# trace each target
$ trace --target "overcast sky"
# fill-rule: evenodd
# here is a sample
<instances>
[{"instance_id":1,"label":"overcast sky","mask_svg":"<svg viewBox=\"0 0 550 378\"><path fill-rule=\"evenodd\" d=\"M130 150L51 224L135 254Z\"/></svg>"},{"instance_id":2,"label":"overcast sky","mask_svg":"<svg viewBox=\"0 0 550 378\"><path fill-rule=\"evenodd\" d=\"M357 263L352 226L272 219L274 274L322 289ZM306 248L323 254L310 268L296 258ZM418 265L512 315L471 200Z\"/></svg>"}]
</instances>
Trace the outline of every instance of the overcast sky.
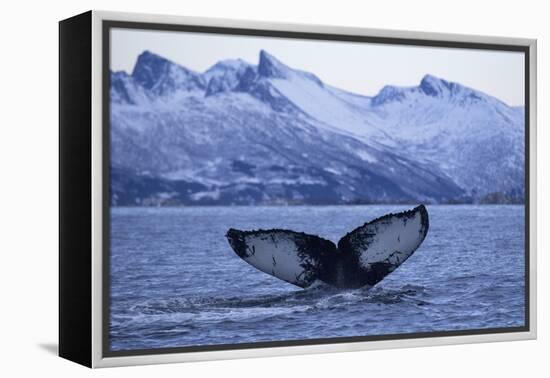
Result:
<instances>
[{"instance_id":1,"label":"overcast sky","mask_svg":"<svg viewBox=\"0 0 550 378\"><path fill-rule=\"evenodd\" d=\"M385 85L412 86L417 85L425 74L430 74L477 89L496 97L508 104L515 106L524 104L524 62L523 53L391 45L262 37L234 36L198 33L136 30L136 29L116 29L111 30L111 70L123 70L131 73L138 55L145 50L149 50L195 71L202 72L220 60L239 58L257 65L260 50L264 49L289 66L314 73L327 84L356 93L373 96Z\"/></svg>"}]
</instances>

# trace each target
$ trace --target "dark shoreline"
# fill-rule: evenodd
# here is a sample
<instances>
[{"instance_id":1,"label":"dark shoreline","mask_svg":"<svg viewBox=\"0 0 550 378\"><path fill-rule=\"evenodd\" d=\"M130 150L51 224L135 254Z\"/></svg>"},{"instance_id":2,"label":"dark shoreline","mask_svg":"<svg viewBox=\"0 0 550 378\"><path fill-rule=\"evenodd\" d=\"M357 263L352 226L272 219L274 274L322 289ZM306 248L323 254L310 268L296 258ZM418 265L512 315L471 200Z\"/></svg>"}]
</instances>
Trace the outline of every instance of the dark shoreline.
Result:
<instances>
[{"instance_id":1,"label":"dark shoreline","mask_svg":"<svg viewBox=\"0 0 550 378\"><path fill-rule=\"evenodd\" d=\"M408 202L406 203L370 203L354 204L350 203L346 204L308 204L304 203L300 204L253 204L249 205L241 204L205 204L187 205L183 204L179 205L170 204L166 205L111 205L110 208L188 208L211 207L312 207L335 206L339 206L343 207L348 206L416 206L422 203L420 202ZM475 206L525 206L525 203L425 203L426 206L466 206L470 205Z\"/></svg>"}]
</instances>

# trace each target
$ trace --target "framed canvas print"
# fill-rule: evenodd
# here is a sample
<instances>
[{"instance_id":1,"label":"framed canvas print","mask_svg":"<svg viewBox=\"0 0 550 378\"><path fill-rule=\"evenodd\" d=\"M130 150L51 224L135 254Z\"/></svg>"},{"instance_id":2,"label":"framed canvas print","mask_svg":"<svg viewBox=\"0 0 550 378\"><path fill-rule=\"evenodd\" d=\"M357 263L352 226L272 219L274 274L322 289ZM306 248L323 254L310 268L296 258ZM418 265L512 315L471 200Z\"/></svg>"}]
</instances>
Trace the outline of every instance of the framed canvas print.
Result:
<instances>
[{"instance_id":1,"label":"framed canvas print","mask_svg":"<svg viewBox=\"0 0 550 378\"><path fill-rule=\"evenodd\" d=\"M536 41L526 39L251 22L91 11L60 22L60 356L88 366L100 367L170 362L536 338L535 244L536 196Z\"/></svg>"}]
</instances>

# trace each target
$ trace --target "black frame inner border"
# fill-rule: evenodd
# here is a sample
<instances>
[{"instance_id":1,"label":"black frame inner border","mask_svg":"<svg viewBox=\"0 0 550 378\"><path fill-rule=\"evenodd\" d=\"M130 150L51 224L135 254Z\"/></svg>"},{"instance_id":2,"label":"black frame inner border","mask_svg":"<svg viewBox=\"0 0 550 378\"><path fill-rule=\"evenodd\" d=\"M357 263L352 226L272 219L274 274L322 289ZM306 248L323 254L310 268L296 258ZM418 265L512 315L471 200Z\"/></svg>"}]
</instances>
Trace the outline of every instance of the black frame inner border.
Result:
<instances>
[{"instance_id":1,"label":"black frame inner border","mask_svg":"<svg viewBox=\"0 0 550 378\"><path fill-rule=\"evenodd\" d=\"M207 26L104 20L102 24L102 159L103 200L102 207L102 262L102 353L103 357L115 357L232 350L285 347L390 340L410 339L525 332L530 331L530 210L530 182L530 147L529 143L530 115L530 46L471 42L464 42L423 39L336 34L322 33ZM204 33L212 34L314 40L418 46L520 52L524 53L524 115L525 156L524 177L524 206L525 210L524 271L524 326L475 329L363 336L256 342L247 343L204 345L165 348L139 349L111 351L109 330L110 318L110 96L110 30L114 28Z\"/></svg>"}]
</instances>

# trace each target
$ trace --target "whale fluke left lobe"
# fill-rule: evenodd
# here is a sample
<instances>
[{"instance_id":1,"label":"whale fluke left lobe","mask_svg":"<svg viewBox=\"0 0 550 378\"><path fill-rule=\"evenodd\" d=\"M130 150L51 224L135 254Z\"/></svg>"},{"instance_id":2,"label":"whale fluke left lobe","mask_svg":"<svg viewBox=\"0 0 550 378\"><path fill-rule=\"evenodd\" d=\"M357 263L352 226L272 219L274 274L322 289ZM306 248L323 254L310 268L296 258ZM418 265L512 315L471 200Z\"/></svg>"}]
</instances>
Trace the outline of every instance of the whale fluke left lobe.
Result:
<instances>
[{"instance_id":1,"label":"whale fluke left lobe","mask_svg":"<svg viewBox=\"0 0 550 378\"><path fill-rule=\"evenodd\" d=\"M327 266L337 253L336 247L333 242L326 240L314 235L279 229L248 231L242 231L234 229L229 229L226 236L232 248L239 257L251 265L264 272L303 288L308 287L317 279L322 280Z\"/></svg>"}]
</instances>

